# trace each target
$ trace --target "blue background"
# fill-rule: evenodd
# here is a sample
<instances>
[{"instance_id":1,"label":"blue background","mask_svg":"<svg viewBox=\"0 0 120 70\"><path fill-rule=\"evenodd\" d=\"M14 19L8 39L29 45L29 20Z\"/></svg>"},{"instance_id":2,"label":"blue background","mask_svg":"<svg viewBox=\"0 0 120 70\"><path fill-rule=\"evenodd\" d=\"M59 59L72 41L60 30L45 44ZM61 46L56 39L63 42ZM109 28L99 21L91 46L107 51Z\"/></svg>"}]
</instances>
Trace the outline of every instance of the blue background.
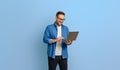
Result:
<instances>
[{"instance_id":1,"label":"blue background","mask_svg":"<svg viewBox=\"0 0 120 70\"><path fill-rule=\"evenodd\" d=\"M1 0L0 3L0 70L46 70L48 69L47 62L47 46L42 40L44 31L47 25L52 24L55 20L55 16L56 12L60 10L65 12L66 14L66 19L64 23L66 25L69 27L70 31L80 31L79 35L76 41L68 48L69 52L68 67L69 70L120 70L120 0L67 0Z\"/></svg>"}]
</instances>

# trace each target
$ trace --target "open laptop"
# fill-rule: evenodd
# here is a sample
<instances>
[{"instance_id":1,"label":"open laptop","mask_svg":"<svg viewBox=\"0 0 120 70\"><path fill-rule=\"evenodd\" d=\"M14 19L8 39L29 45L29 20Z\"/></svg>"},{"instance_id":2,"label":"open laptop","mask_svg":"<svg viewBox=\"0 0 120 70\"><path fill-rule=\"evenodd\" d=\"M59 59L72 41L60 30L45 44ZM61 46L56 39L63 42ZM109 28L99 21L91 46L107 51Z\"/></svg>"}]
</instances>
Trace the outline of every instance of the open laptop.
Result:
<instances>
[{"instance_id":1,"label":"open laptop","mask_svg":"<svg viewBox=\"0 0 120 70\"><path fill-rule=\"evenodd\" d=\"M77 31L73 32L69 32L68 37L67 35L67 40L76 40L77 37L79 32Z\"/></svg>"}]
</instances>

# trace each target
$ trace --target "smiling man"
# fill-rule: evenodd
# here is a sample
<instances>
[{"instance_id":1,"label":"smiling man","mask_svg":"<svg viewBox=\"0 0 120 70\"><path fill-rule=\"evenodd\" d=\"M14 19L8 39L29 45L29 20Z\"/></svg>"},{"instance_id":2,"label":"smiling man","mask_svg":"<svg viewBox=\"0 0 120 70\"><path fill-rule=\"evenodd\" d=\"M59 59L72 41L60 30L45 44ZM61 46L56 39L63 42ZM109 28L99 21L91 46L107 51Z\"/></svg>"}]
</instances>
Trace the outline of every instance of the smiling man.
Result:
<instances>
[{"instance_id":1,"label":"smiling man","mask_svg":"<svg viewBox=\"0 0 120 70\"><path fill-rule=\"evenodd\" d=\"M43 39L44 43L47 43L48 45L47 53L48 55L48 62L49 70L56 70L57 63L59 66L60 70L67 70L67 65L68 67L67 60L68 58L67 45L69 45L73 42L69 40L67 42L67 38L69 31L69 30L67 26L63 25L63 23L65 19L65 13L61 11L58 11L56 14L56 21L52 24L47 26L44 33Z\"/></svg>"}]
</instances>

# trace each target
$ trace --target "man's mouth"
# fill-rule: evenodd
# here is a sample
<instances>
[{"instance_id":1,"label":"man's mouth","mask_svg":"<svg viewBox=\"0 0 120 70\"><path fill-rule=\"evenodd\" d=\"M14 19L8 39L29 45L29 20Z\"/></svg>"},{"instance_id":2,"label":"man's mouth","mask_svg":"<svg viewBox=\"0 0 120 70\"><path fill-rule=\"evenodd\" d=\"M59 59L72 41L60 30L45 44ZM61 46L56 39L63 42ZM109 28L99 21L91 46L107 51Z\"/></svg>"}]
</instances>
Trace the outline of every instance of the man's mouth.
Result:
<instances>
[{"instance_id":1,"label":"man's mouth","mask_svg":"<svg viewBox=\"0 0 120 70\"><path fill-rule=\"evenodd\" d=\"M59 21L59 23L64 23L61 21Z\"/></svg>"}]
</instances>

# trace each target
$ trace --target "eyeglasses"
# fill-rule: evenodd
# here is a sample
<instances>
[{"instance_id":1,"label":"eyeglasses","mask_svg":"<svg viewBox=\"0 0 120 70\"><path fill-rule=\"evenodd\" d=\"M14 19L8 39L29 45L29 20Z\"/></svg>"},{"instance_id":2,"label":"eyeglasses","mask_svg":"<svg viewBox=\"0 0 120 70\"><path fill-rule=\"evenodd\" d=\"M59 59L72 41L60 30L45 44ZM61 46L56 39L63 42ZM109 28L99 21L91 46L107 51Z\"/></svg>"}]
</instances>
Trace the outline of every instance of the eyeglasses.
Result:
<instances>
[{"instance_id":1,"label":"eyeglasses","mask_svg":"<svg viewBox=\"0 0 120 70\"><path fill-rule=\"evenodd\" d=\"M64 19L57 17L58 19L64 21L66 19Z\"/></svg>"}]
</instances>

